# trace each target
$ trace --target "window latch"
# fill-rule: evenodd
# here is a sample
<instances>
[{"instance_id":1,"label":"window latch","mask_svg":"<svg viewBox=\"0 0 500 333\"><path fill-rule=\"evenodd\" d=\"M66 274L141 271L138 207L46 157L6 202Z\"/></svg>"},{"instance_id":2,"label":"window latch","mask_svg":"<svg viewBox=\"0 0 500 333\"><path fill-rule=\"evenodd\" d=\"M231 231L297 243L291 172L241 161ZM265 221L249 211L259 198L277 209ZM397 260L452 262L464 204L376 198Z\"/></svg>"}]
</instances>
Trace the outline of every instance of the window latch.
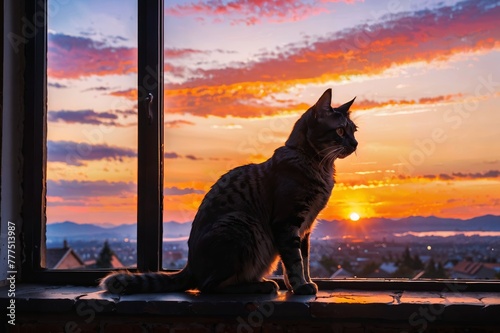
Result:
<instances>
[{"instance_id":1,"label":"window latch","mask_svg":"<svg viewBox=\"0 0 500 333\"><path fill-rule=\"evenodd\" d=\"M153 101L154 97L152 93L148 93L148 94L144 101L145 105L145 109L147 110L147 117L149 125L151 125L153 122L153 111L152 109L153 105Z\"/></svg>"}]
</instances>

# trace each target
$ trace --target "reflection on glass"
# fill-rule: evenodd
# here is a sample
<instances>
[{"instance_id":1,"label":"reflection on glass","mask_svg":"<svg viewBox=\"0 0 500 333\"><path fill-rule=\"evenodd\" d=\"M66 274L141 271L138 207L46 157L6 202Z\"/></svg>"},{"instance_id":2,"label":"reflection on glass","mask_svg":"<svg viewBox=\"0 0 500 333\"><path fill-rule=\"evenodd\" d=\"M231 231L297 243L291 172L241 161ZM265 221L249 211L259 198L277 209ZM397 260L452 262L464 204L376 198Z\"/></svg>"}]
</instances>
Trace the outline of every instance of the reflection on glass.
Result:
<instances>
[{"instance_id":1,"label":"reflection on glass","mask_svg":"<svg viewBox=\"0 0 500 333\"><path fill-rule=\"evenodd\" d=\"M46 267L51 269L129 267L135 265L136 259L137 110L135 98L137 82L137 0L87 1L64 1L48 0L48 7L52 9L48 18L48 58L47 62L48 90L47 147L47 239Z\"/></svg>"},{"instance_id":2,"label":"reflection on glass","mask_svg":"<svg viewBox=\"0 0 500 333\"><path fill-rule=\"evenodd\" d=\"M494 108L500 101L500 88L493 83L500 75L498 46L493 42L500 29L497 22L498 7L466 0L462 3L433 1L404 3L396 8L382 2L324 1L290 2L289 6L270 1L259 7L235 1L232 6L222 6L209 1L165 2L165 221L164 236L164 268L180 268L185 265L190 224L205 193L224 171L239 165L266 160L286 139L295 121L328 87L334 88L333 106L356 97L352 116L359 127L357 134L359 145L356 156L336 162L336 186L312 236L311 272L314 277L386 277L498 279L500 275L500 208L500 157L491 144L500 140L498 126L500 115Z\"/></svg>"}]
</instances>

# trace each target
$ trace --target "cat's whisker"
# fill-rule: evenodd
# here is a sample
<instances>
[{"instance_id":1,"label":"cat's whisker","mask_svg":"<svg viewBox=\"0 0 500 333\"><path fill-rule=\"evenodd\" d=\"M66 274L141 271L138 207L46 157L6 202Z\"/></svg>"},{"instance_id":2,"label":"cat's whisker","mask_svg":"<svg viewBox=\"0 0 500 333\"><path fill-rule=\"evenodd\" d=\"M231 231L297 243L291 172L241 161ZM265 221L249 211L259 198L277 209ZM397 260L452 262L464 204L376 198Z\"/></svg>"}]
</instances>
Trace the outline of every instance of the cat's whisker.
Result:
<instances>
[{"instance_id":1,"label":"cat's whisker","mask_svg":"<svg viewBox=\"0 0 500 333\"><path fill-rule=\"evenodd\" d=\"M329 150L326 154L322 159L319 164L320 169L325 170L326 170L329 165L330 164L344 151L344 147L340 146L335 146L337 147L328 147L322 150L321 152L323 152Z\"/></svg>"},{"instance_id":2,"label":"cat's whisker","mask_svg":"<svg viewBox=\"0 0 500 333\"><path fill-rule=\"evenodd\" d=\"M320 163L320 167L322 167L323 162L327 161L328 162L333 162L334 159L340 154L343 149L343 147L336 147L332 149L330 147L330 150L323 158Z\"/></svg>"},{"instance_id":3,"label":"cat's whisker","mask_svg":"<svg viewBox=\"0 0 500 333\"><path fill-rule=\"evenodd\" d=\"M332 147L327 147L317 152L317 156L319 156L323 155L324 152L328 152L325 154L328 155L328 154L332 149ZM338 148L339 147L335 147L334 149Z\"/></svg>"}]
</instances>

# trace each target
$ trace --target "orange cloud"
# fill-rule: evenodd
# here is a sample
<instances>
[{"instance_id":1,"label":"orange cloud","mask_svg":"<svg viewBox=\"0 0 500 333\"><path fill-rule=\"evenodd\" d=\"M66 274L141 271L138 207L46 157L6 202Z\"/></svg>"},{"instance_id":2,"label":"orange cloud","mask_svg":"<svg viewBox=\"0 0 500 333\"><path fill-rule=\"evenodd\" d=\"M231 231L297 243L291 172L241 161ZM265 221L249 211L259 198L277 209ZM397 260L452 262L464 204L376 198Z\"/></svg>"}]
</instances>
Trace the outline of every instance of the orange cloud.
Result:
<instances>
[{"instance_id":1,"label":"orange cloud","mask_svg":"<svg viewBox=\"0 0 500 333\"><path fill-rule=\"evenodd\" d=\"M273 98L272 94L280 92L282 88L279 84L262 83L260 84L252 84L236 85L221 87L206 86L187 89L183 89L165 90L165 111L169 113L183 114L188 113L198 116L205 117L210 115L214 116L225 117L231 115L244 118L258 117L277 114L307 110L311 106L304 103L297 103L293 101L278 100ZM138 93L137 89L130 89L112 92L109 95L126 98L133 101L137 99ZM265 97L271 98L273 102L272 104L262 102ZM166 126L173 127L180 125L179 121L172 124L166 122Z\"/></svg>"},{"instance_id":2,"label":"orange cloud","mask_svg":"<svg viewBox=\"0 0 500 333\"><path fill-rule=\"evenodd\" d=\"M118 97L123 97L130 100L136 101L138 97L138 90L136 89L126 89L128 90L123 90L111 92L110 95Z\"/></svg>"},{"instance_id":3,"label":"orange cloud","mask_svg":"<svg viewBox=\"0 0 500 333\"><path fill-rule=\"evenodd\" d=\"M291 44L280 49L279 53L267 52L261 54L258 61L223 68L209 69L191 69L192 73L184 83L166 84L166 105L171 111L201 115L211 113L219 116L232 115L244 117L265 115L295 109L295 105L283 105L273 106L269 103L263 104L261 98L285 91L298 84L316 84L344 78L353 75L376 75L394 66L423 61L427 62L446 59L455 54L495 49L500 46L500 30L496 21L500 13L500 6L489 8L474 1L464 1L455 6L402 14L391 17L385 21L371 25L362 25L303 44ZM405 105L447 102L460 95L450 95L409 100L379 102L365 101L355 103L365 109L389 105Z\"/></svg>"},{"instance_id":4,"label":"orange cloud","mask_svg":"<svg viewBox=\"0 0 500 333\"><path fill-rule=\"evenodd\" d=\"M260 60L252 63L239 66L213 69L199 69L195 78L180 85L174 84L167 86L172 89L208 86L223 86L254 82L281 82L291 86L291 81L300 80L304 82L334 80L351 75L371 75L378 74L392 66L423 61L429 62L433 60L446 59L457 53L491 49L499 47L500 33L497 22L500 11L499 6L488 9L474 1L465 1L454 7L442 7L432 11L428 10L415 13L405 13L373 25L362 25L307 43L291 44L280 50L278 55L273 52L267 52L260 55Z\"/></svg>"},{"instance_id":5,"label":"orange cloud","mask_svg":"<svg viewBox=\"0 0 500 333\"><path fill-rule=\"evenodd\" d=\"M491 170L483 172L470 173L456 172L452 173L430 174L413 176L397 175L396 176L393 170L380 171L376 172L364 172L353 175L343 175L341 181L337 182L336 188L344 190L385 187L392 187L407 184L419 184L439 181L444 182L453 182L488 179L491 180L500 179L500 170Z\"/></svg>"},{"instance_id":6,"label":"orange cloud","mask_svg":"<svg viewBox=\"0 0 500 333\"><path fill-rule=\"evenodd\" d=\"M188 89L216 86L222 88L243 84L269 87L271 84L278 85L282 91L298 83L319 83L338 79L352 75L376 75L393 66L421 61L442 60L459 53L499 48L500 32L497 22L500 12L500 7L469 0L456 5L429 10L402 13L371 25L362 25L310 41L290 44L276 51L268 51L257 55L259 60L251 63L237 64L231 67L208 69L184 68L167 64L166 68L168 72L179 77L184 77L186 81L180 84L167 84L167 90ZM78 78L93 75L125 74L136 72L137 49L121 47L111 47L84 37L77 37L60 34L49 34L48 55L48 75L53 78ZM208 52L191 49L167 49L164 54L168 57L178 58ZM268 5L278 10L279 4L294 6L296 2L283 0L271 1L262 0L262 6ZM197 11L229 10L230 6L218 6L226 9L210 9L203 6L217 7L217 3L209 5L198 4ZM234 5L246 6L242 1L232 1ZM194 6L193 4L179 6Z\"/></svg>"},{"instance_id":7,"label":"orange cloud","mask_svg":"<svg viewBox=\"0 0 500 333\"><path fill-rule=\"evenodd\" d=\"M190 121L179 119L176 120L168 121L165 122L165 128L180 128L180 127L193 125L196 124Z\"/></svg>"},{"instance_id":8,"label":"orange cloud","mask_svg":"<svg viewBox=\"0 0 500 333\"><path fill-rule=\"evenodd\" d=\"M166 48L164 51L164 57L168 59L175 58L184 58L192 55L205 54L210 53L207 51L198 50L190 48L185 49L173 48Z\"/></svg>"},{"instance_id":9,"label":"orange cloud","mask_svg":"<svg viewBox=\"0 0 500 333\"><path fill-rule=\"evenodd\" d=\"M498 198L491 196L492 191L497 188L500 180L500 170L493 170L476 173L458 173L430 175L423 175L411 177L399 177L389 172L387 178L385 170L375 172L371 178L361 177L353 177L348 180L345 174L337 176L342 179L337 183L327 206L320 214L321 219L335 219L344 218L354 211L358 212L363 218L384 216L390 218L399 218L414 215L431 215L461 218L467 218L487 214L498 214ZM204 195L199 190L199 194L171 195L165 197L166 205L166 215L183 222L193 218ZM195 184L183 183L176 186L182 188L191 188L206 191L210 188L211 182ZM485 180L489 181L489 185L485 184Z\"/></svg>"},{"instance_id":10,"label":"orange cloud","mask_svg":"<svg viewBox=\"0 0 500 333\"><path fill-rule=\"evenodd\" d=\"M364 100L356 101L356 111L362 110L366 110L388 106L393 106L416 105L429 104L444 103L453 101L457 97L462 97L462 94L450 94L448 95L443 95L431 97L423 97L417 100L392 100L382 101Z\"/></svg>"},{"instance_id":11,"label":"orange cloud","mask_svg":"<svg viewBox=\"0 0 500 333\"><path fill-rule=\"evenodd\" d=\"M204 117L211 115L221 117L232 116L244 118L251 118L296 112L302 112L308 109L311 105L296 102L292 100L277 100L272 96L285 88L279 84L261 82L255 85L248 83L223 87L215 87L207 86L184 89L165 90L165 111L171 113L184 114L188 113L194 115ZM425 97L410 100L406 99L397 100L393 99L382 101L356 99L354 111L368 110L390 106L404 106L455 102L458 98L463 97L462 93ZM112 92L111 95L122 97L135 101L137 97L137 89ZM263 103L264 98L271 98L275 103ZM178 123L170 124L165 123L167 127L176 127ZM332 104L342 104L340 102Z\"/></svg>"},{"instance_id":12,"label":"orange cloud","mask_svg":"<svg viewBox=\"0 0 500 333\"><path fill-rule=\"evenodd\" d=\"M431 175L407 176L399 176L388 170L376 170L355 174L338 174L338 180L328 204L320 217L325 219L344 218L354 210L364 217L382 217L399 218L414 215L431 215L461 218L466 218L488 214L498 214L498 199L491 195L498 188L500 180L500 170L491 170L483 172L467 173L461 172Z\"/></svg>"},{"instance_id":13,"label":"orange cloud","mask_svg":"<svg viewBox=\"0 0 500 333\"><path fill-rule=\"evenodd\" d=\"M499 48L500 32L497 22L500 12L500 6L491 7L471 0L452 6L423 11L402 13L372 25L361 25L305 43L290 44L275 52L268 51L259 55L258 61L221 68L210 69L177 67L170 66L165 69L170 74L185 78L184 83L166 83L165 106L169 112L205 116L209 114L219 116L256 117L281 113L303 111L310 106L288 101L279 101L272 98L275 94L284 92L298 84L317 84L354 75L376 75L393 66L422 61L429 62L438 59L445 59L457 53ZM136 50L122 47L110 47L83 37L75 37L58 34L49 34L49 76L56 78L78 78L91 75L121 74L135 72ZM357 101L356 105L365 109L387 105L400 105L423 104L449 101L457 96L444 96L411 101L407 100L381 102L369 101ZM190 49L167 49L165 55L176 58L207 52ZM137 100L136 88L109 93L114 96Z\"/></svg>"},{"instance_id":14,"label":"orange cloud","mask_svg":"<svg viewBox=\"0 0 500 333\"><path fill-rule=\"evenodd\" d=\"M204 117L210 115L224 117L230 115L246 118L251 117L258 117L280 113L284 113L296 110L305 110L310 106L300 103L296 103L289 101L276 101L272 104L263 102L262 99L274 92L278 92L279 84L268 90L260 88L258 84L256 85L244 85L238 86L216 87L206 86L187 89L165 90L165 108L168 112L181 114L188 113L195 115Z\"/></svg>"}]
</instances>

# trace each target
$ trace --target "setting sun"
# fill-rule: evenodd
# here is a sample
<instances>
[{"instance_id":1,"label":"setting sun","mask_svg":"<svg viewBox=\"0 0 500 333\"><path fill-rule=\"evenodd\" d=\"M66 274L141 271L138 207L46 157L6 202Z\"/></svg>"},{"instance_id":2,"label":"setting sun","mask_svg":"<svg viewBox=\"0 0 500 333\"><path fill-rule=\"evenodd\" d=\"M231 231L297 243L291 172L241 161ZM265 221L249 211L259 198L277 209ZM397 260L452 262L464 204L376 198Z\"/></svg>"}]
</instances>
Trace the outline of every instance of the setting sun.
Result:
<instances>
[{"instance_id":1,"label":"setting sun","mask_svg":"<svg viewBox=\"0 0 500 333\"><path fill-rule=\"evenodd\" d=\"M352 212L349 216L350 220L353 221L358 221L360 219L360 215L358 213L354 212Z\"/></svg>"}]
</instances>

